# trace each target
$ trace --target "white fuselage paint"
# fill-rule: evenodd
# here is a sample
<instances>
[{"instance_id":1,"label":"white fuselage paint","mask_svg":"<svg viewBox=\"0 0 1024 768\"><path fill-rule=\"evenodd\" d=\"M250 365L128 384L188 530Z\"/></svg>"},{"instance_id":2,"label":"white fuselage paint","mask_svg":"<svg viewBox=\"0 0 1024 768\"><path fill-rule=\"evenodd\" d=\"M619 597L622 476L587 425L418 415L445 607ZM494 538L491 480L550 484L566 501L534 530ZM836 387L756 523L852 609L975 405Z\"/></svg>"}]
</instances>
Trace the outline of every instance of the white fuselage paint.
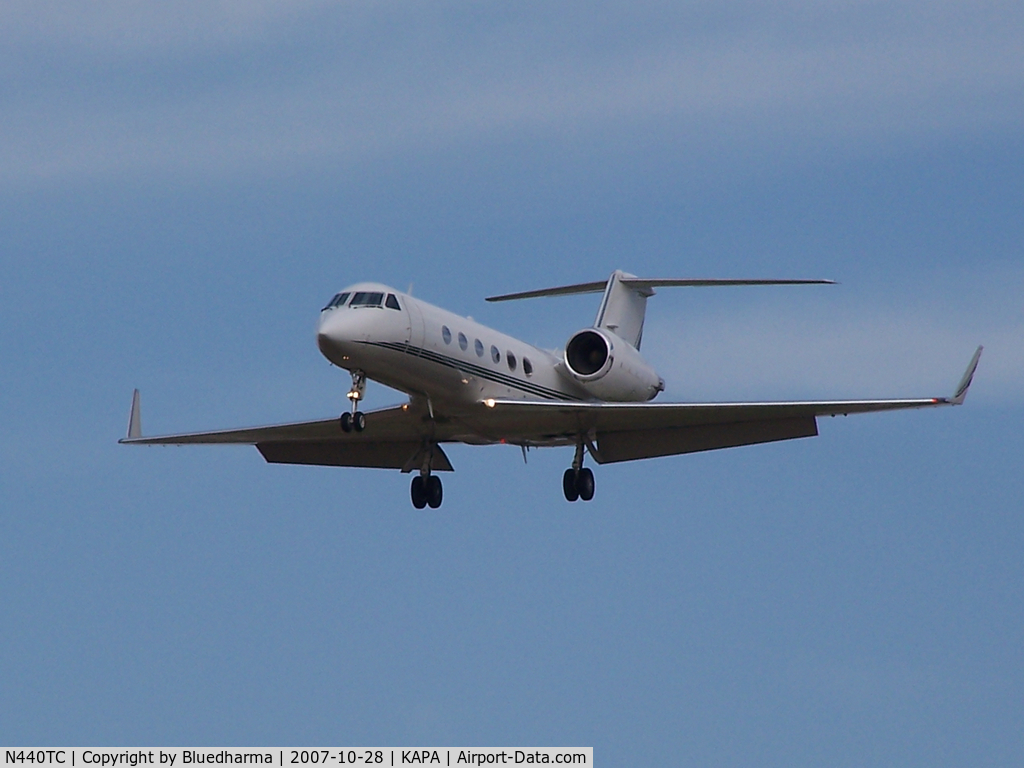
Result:
<instances>
[{"instance_id":1,"label":"white fuselage paint","mask_svg":"<svg viewBox=\"0 0 1024 768\"><path fill-rule=\"evenodd\" d=\"M401 309L383 306L355 307L344 306L327 308L321 312L318 329L318 347L330 362L348 370L363 370L369 378L413 396L426 396L436 404L467 405L491 398L504 399L582 401L595 399L564 371L564 363L558 356L443 309L378 283L359 283L343 290L352 294L362 291L396 295ZM516 358L514 370L509 364L509 352ZM444 328L449 329L450 339L445 339ZM526 365L532 366L532 373L526 373Z\"/></svg>"}]
</instances>

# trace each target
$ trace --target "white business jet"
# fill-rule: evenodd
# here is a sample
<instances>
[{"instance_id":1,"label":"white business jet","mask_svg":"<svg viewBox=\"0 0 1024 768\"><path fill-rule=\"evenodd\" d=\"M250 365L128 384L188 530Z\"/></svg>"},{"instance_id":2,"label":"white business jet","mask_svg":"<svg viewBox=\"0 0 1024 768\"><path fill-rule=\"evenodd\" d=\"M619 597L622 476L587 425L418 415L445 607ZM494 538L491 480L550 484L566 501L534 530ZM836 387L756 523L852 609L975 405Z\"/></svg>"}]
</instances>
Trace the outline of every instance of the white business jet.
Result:
<instances>
[{"instance_id":1,"label":"white business jet","mask_svg":"<svg viewBox=\"0 0 1024 768\"><path fill-rule=\"evenodd\" d=\"M382 284L361 282L337 293L320 313L317 339L320 350L331 363L351 372L350 408L338 418L261 427L154 437L142 437L139 392L134 392L127 437L119 442L130 444L252 444L271 463L389 468L418 473L411 480L411 501L417 509L442 505L442 484L435 472L453 470L441 444L458 442L476 445L507 443L526 449L545 446L574 446L572 465L563 475L563 493L569 502L594 498L594 473L583 464L586 452L600 464L815 436L820 416L963 404L982 351L979 346L953 396L920 399L725 403L650 403L664 388L663 378L639 355L647 300L657 287L822 284L828 280L740 280L646 279L615 271L608 280L490 297L494 301L589 293L604 293L594 324L572 335L561 352L545 351ZM364 413L358 410L369 378L408 394L404 404Z\"/></svg>"}]
</instances>

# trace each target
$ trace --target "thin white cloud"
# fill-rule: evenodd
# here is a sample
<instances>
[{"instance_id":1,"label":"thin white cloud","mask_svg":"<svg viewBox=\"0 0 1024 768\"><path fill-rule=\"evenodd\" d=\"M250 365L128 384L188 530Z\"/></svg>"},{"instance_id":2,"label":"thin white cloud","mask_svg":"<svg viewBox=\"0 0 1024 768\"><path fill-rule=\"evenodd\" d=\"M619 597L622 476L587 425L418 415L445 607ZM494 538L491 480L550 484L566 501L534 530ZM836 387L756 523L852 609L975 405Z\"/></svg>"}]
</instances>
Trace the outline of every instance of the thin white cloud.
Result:
<instances>
[{"instance_id":1,"label":"thin white cloud","mask_svg":"<svg viewBox=\"0 0 1024 768\"><path fill-rule=\"evenodd\" d=\"M846 3L824 11L819 3L781 4L772 15L744 3L730 5L721 24L690 29L679 16L658 25L659 8L638 11L640 32L622 34L586 18L570 31L567 18L509 24L505 15L454 4L429 15L421 9L405 14L391 4L351 7L320 3L220 2L148 6L107 1L88 13L69 3L61 14L39 12L37 4L17 3L5 7L3 41L22 58L28 70L14 76L32 82L32 65L55 60L59 72L80 65L72 87L49 79L36 88L8 89L0 122L0 179L8 183L121 173L201 174L280 169L326 162L352 163L408 151L448 150L536 130L558 142L573 136L635 135L640 127L649 141L705 147L726 133L737 144L764 142L802 152L808 146L842 147L912 137L931 138L1018 126L1024 121L1024 13L1009 3L982 4L966 15L961 4L895 3ZM119 96L120 79L137 64L144 72ZM285 55L274 46L307 37L308 47ZM340 39L312 34L325 18L335 24ZM308 56L308 66L299 66L287 56ZM225 65L242 73L223 78Z\"/></svg>"},{"instance_id":2,"label":"thin white cloud","mask_svg":"<svg viewBox=\"0 0 1024 768\"><path fill-rule=\"evenodd\" d=\"M0 39L7 45L78 52L87 51L105 58L149 58L174 51L208 49L268 38L282 24L339 4L328 0L180 0L172 3L144 3L122 0L95 0L85 3L71 1L42 3L31 0L6 0L0 7Z\"/></svg>"},{"instance_id":3,"label":"thin white cloud","mask_svg":"<svg viewBox=\"0 0 1024 768\"><path fill-rule=\"evenodd\" d=\"M964 292L934 293L910 304L899 306L863 298L844 301L768 302L688 317L677 312L650 312L643 351L667 380L669 399L702 400L941 396L951 394L977 344L986 346L971 397L982 401L1019 403L1024 397L1024 302L1024 276L1018 273L986 288L985 305L970 305Z\"/></svg>"}]
</instances>

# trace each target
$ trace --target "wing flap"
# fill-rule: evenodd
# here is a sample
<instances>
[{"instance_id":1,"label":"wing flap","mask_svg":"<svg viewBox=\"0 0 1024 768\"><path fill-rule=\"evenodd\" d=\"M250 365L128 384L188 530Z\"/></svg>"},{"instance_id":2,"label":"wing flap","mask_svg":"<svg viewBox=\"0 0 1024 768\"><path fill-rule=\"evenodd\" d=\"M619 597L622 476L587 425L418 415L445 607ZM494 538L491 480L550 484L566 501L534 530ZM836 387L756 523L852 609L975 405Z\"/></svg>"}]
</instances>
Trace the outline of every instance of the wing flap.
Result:
<instances>
[{"instance_id":1,"label":"wing flap","mask_svg":"<svg viewBox=\"0 0 1024 768\"><path fill-rule=\"evenodd\" d=\"M409 471L406 467L423 452L423 443L414 441L345 443L335 440L313 441L260 442L255 445L268 463L395 469ZM440 446L434 446L430 458L431 470L436 471L453 471L452 465Z\"/></svg>"},{"instance_id":2,"label":"wing flap","mask_svg":"<svg viewBox=\"0 0 1024 768\"><path fill-rule=\"evenodd\" d=\"M657 429L598 432L598 451L593 455L600 464L705 451L791 439L816 436L818 432L814 416L799 417Z\"/></svg>"}]
</instances>

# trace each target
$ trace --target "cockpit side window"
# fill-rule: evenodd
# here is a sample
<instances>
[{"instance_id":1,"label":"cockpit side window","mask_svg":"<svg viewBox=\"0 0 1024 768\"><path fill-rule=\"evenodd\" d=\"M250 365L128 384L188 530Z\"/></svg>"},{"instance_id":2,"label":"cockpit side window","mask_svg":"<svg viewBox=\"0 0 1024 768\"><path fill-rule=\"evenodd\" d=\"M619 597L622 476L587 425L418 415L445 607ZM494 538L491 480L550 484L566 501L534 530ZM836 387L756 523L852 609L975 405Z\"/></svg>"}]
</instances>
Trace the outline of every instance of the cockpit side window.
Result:
<instances>
[{"instance_id":1,"label":"cockpit side window","mask_svg":"<svg viewBox=\"0 0 1024 768\"><path fill-rule=\"evenodd\" d=\"M351 294L347 292L336 294L328 304L324 307L322 311L335 307L343 305Z\"/></svg>"},{"instance_id":2,"label":"cockpit side window","mask_svg":"<svg viewBox=\"0 0 1024 768\"><path fill-rule=\"evenodd\" d=\"M358 307L380 307L384 298L383 292L356 292L353 297L349 306L353 308Z\"/></svg>"},{"instance_id":3,"label":"cockpit side window","mask_svg":"<svg viewBox=\"0 0 1024 768\"><path fill-rule=\"evenodd\" d=\"M401 310L398 300L394 294L388 293L385 303L385 306L391 309L397 310Z\"/></svg>"}]
</instances>

